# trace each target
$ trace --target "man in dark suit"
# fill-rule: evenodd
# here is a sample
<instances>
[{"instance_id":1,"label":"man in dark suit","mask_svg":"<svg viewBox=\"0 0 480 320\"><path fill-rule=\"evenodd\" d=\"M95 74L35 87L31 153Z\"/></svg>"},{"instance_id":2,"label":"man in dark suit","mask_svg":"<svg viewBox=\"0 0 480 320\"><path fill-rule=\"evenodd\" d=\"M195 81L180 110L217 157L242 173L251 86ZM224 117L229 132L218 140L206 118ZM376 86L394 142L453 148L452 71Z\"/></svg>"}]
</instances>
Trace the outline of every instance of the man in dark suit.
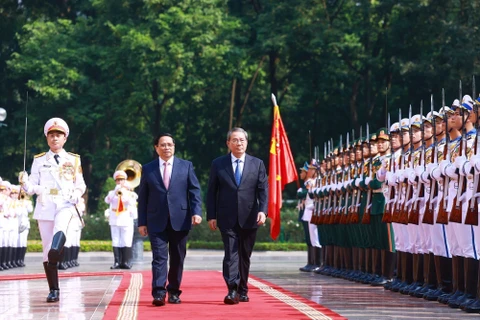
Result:
<instances>
[{"instance_id":1,"label":"man in dark suit","mask_svg":"<svg viewBox=\"0 0 480 320\"><path fill-rule=\"evenodd\" d=\"M174 157L175 142L171 134L160 134L155 140L154 145L159 158L143 166L139 189L138 208L138 231L143 236L149 236L153 254L152 271L152 285L153 305L162 307L165 303L165 296L168 291L168 302L176 304L181 302L179 297L181 293L180 286L182 278L184 261L186 254L186 245L189 231L193 225L201 223L202 217L200 186L191 162ZM168 256L170 256L170 264L168 272L168 286L166 286L167 280L167 264Z\"/></svg>"},{"instance_id":2,"label":"man in dark suit","mask_svg":"<svg viewBox=\"0 0 480 320\"><path fill-rule=\"evenodd\" d=\"M223 276L228 288L228 293L224 300L224 304L235 304L249 301L247 284L250 265L250 258L254 245L258 226L265 224L267 207L268 189L268 181L263 161L245 153L248 145L248 134L243 128L234 128L227 133L227 145L231 153L216 159L212 162L209 180L207 198L207 219L211 230L220 229L224 245Z\"/></svg>"}]
</instances>

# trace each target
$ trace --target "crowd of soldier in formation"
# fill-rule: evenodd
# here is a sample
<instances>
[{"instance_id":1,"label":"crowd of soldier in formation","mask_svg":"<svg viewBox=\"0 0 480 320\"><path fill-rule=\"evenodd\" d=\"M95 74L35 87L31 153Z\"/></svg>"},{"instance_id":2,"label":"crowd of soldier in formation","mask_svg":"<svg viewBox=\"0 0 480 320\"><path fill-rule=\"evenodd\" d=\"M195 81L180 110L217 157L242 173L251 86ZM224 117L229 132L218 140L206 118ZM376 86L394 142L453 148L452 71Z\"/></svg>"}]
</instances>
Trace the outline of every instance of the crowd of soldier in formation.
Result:
<instances>
[{"instance_id":1,"label":"crowd of soldier in formation","mask_svg":"<svg viewBox=\"0 0 480 320\"><path fill-rule=\"evenodd\" d=\"M474 100L466 94L460 102L457 98L450 107L445 106L438 111L431 110L426 116L419 114L403 118L399 114L399 121L350 143L342 144L337 148L325 147L325 159L307 164L300 170L305 186L298 190L300 217L304 222L309 256L308 264L300 269L368 284L432 301L437 301L468 312L480 312L480 278L479 274L480 230L478 223L480 196L480 138L477 133L480 98Z\"/></svg>"},{"instance_id":2,"label":"crowd of soldier in formation","mask_svg":"<svg viewBox=\"0 0 480 320\"><path fill-rule=\"evenodd\" d=\"M27 240L30 228L30 223L29 214L33 212L33 205L32 201L23 191L19 185L14 185L7 181L0 178L0 271L25 266L25 256L27 249ZM80 265L77 261L80 248L81 223L72 223L70 230L71 235L70 240L65 246L63 254L63 258L59 265L59 269L66 269ZM79 208L84 212L84 203L79 203Z\"/></svg>"}]
</instances>

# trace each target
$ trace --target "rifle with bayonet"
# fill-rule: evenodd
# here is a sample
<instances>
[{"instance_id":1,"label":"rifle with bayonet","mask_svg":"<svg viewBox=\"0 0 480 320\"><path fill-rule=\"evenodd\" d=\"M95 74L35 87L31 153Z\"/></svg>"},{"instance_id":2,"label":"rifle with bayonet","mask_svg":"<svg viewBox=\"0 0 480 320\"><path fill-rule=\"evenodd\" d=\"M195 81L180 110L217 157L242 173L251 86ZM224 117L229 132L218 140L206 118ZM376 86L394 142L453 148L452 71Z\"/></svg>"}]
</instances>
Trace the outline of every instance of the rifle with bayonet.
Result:
<instances>
[{"instance_id":1,"label":"rifle with bayonet","mask_svg":"<svg viewBox=\"0 0 480 320\"><path fill-rule=\"evenodd\" d=\"M347 216L346 220L346 224L350 224L352 216L352 209L354 205L356 198L356 189L352 187L352 182L355 177L356 173L356 165L355 142L355 136L354 129L352 129L352 143L349 150L350 164L349 166L347 191L349 191L349 198L350 200L346 207L346 211Z\"/></svg>"},{"instance_id":2,"label":"rifle with bayonet","mask_svg":"<svg viewBox=\"0 0 480 320\"><path fill-rule=\"evenodd\" d=\"M361 224L370 224L370 217L371 219L370 210L371 206L370 204L372 196L372 190L367 186L367 197ZM371 179L372 171L372 161L371 144L369 132L369 125L367 122L366 127L366 136L369 153L369 159L367 176Z\"/></svg>"},{"instance_id":3,"label":"rifle with bayonet","mask_svg":"<svg viewBox=\"0 0 480 320\"><path fill-rule=\"evenodd\" d=\"M442 188L443 194L443 199L438 199L439 203L439 210L437 218L436 223L443 224L448 224L449 219L447 209L449 178L449 177L445 175ZM445 136L446 141L443 154L444 160L450 161L450 152L449 148L450 142L450 137L448 127L448 115L445 109L444 116L444 120L446 128L446 138ZM445 107L445 95L443 87L442 90L442 106Z\"/></svg>"},{"instance_id":4,"label":"rifle with bayonet","mask_svg":"<svg viewBox=\"0 0 480 320\"><path fill-rule=\"evenodd\" d=\"M386 199L386 203L383 216L382 217L382 222L387 223L391 223L393 214L392 216L393 201L395 198L395 188L389 185L388 186L388 181L386 181L388 189L388 198ZM394 168L395 157L394 152L395 151L391 150L391 156L389 164L389 172L393 174L395 169ZM388 113L387 127L390 144L392 143L392 137L390 129L391 129L390 116Z\"/></svg>"},{"instance_id":5,"label":"rifle with bayonet","mask_svg":"<svg viewBox=\"0 0 480 320\"><path fill-rule=\"evenodd\" d=\"M335 224L337 224L341 223L342 214L342 210L343 194L342 189L343 183L345 179L345 168L343 154L344 150L343 149L343 137L344 136L340 135L340 140L338 156L338 166L337 170L339 170L339 172L337 172L337 185L338 203L335 214ZM339 177L341 181L338 181Z\"/></svg>"},{"instance_id":6,"label":"rifle with bayonet","mask_svg":"<svg viewBox=\"0 0 480 320\"><path fill-rule=\"evenodd\" d=\"M415 179L417 183L417 188L415 193L416 197L412 207L412 209L409 213L408 219L408 223L412 223L413 224L418 225L419 221L419 203L420 199L424 197L425 195L424 185L417 175ZM425 168L425 140L424 131L423 108L423 99L420 105L420 122L421 138L421 142L419 160L417 166Z\"/></svg>"},{"instance_id":7,"label":"rifle with bayonet","mask_svg":"<svg viewBox=\"0 0 480 320\"><path fill-rule=\"evenodd\" d=\"M317 165L315 169L316 174L315 175L315 185L312 192L313 198L314 207L310 221L311 224L317 224L318 216L319 199L318 194L318 189L320 185L321 174L319 164L317 153L317 146L315 146L314 149L314 154L315 164Z\"/></svg>"},{"instance_id":8,"label":"rifle with bayonet","mask_svg":"<svg viewBox=\"0 0 480 320\"><path fill-rule=\"evenodd\" d=\"M456 170L458 177L458 184L457 193L454 205L451 210L449 218L449 222L462 223L462 208L463 206L460 200L461 196L466 192L466 188L467 180L465 176L459 173L459 169ZM467 139L466 138L466 125L465 112L463 108L459 107L462 120L461 137L459 151L459 157L466 156ZM459 102L462 98L461 93L462 92L461 87L461 80L459 89L460 97Z\"/></svg>"},{"instance_id":9,"label":"rifle with bayonet","mask_svg":"<svg viewBox=\"0 0 480 320\"><path fill-rule=\"evenodd\" d=\"M350 159L349 132L347 132L346 137L346 144L344 150L344 156L343 154L344 160L343 164L344 166L344 177L342 185L343 185L345 190L344 205L342 208L340 224L347 224L348 212L348 206L350 199L350 192L348 187L345 182L351 181L350 180ZM346 174L345 176L345 172L346 170Z\"/></svg>"},{"instance_id":10,"label":"rifle with bayonet","mask_svg":"<svg viewBox=\"0 0 480 320\"><path fill-rule=\"evenodd\" d=\"M413 189L412 185L408 183L407 179L405 177L404 182L406 185L405 199L404 200L403 207L400 214L399 222L403 224L408 224L409 210L408 205L409 201L413 196ZM414 166L413 146L412 131L412 108L410 104L409 113L409 138L410 142L409 151L409 155L408 153L409 158L408 162L409 164L409 168L413 168Z\"/></svg>"},{"instance_id":11,"label":"rifle with bayonet","mask_svg":"<svg viewBox=\"0 0 480 320\"><path fill-rule=\"evenodd\" d=\"M323 193L322 191L323 199L323 203L321 208L320 209L320 219L319 224L326 224L329 202L329 198L330 192L329 194L328 188L330 187L331 181L330 176L331 178L331 174L330 167L331 169L330 158L330 153L329 142L326 142L324 146L324 151L325 157L325 172L323 180ZM325 147L326 146L328 146L328 148Z\"/></svg>"},{"instance_id":12,"label":"rifle with bayonet","mask_svg":"<svg viewBox=\"0 0 480 320\"><path fill-rule=\"evenodd\" d=\"M350 223L357 224L359 221L359 210L361 195L361 190L355 186L352 187L356 189L356 196L354 200L354 204L352 206L352 211L350 221ZM362 131L362 127L360 127L360 136L359 141L361 157L361 162L355 167L357 167L356 178L354 179L358 179L362 180L363 178L364 159L362 142L363 143Z\"/></svg>"},{"instance_id":13,"label":"rifle with bayonet","mask_svg":"<svg viewBox=\"0 0 480 320\"><path fill-rule=\"evenodd\" d=\"M392 203L392 222L400 223L400 214L403 194L403 190L404 184L400 179L396 178L398 180L398 184L396 187L396 192L397 198L395 203ZM402 172L404 169L404 162L405 152L403 135L402 122L401 110L399 107L399 125L400 133L399 131L400 146L401 144L400 150L399 163L398 161L399 167L399 172Z\"/></svg>"},{"instance_id":14,"label":"rifle with bayonet","mask_svg":"<svg viewBox=\"0 0 480 320\"><path fill-rule=\"evenodd\" d=\"M433 225L434 223L434 214L433 199L438 196L438 190L436 181L430 178L430 191L429 196L425 204L425 211L422 223ZM431 156L429 162L426 155L425 161L426 159L426 165L429 165L430 163L437 164L438 160L438 156L436 150L437 141L436 134L436 115L435 117L434 112L433 93L431 96L431 109L430 113L433 132L433 139L432 144L430 147Z\"/></svg>"},{"instance_id":15,"label":"rifle with bayonet","mask_svg":"<svg viewBox=\"0 0 480 320\"><path fill-rule=\"evenodd\" d=\"M473 190L473 194L470 200L466 215L465 224L478 226L478 198L474 195L479 193L479 185L480 187L479 178L480 175L475 174L475 168L472 166L470 173L474 175ZM476 117L475 125L476 133L476 139L473 152L472 157L476 155L479 150L480 139L479 126L479 105L477 100L474 100L474 110ZM473 88L473 94L472 98L475 99L476 95L475 76L473 76L472 86Z\"/></svg>"}]
</instances>

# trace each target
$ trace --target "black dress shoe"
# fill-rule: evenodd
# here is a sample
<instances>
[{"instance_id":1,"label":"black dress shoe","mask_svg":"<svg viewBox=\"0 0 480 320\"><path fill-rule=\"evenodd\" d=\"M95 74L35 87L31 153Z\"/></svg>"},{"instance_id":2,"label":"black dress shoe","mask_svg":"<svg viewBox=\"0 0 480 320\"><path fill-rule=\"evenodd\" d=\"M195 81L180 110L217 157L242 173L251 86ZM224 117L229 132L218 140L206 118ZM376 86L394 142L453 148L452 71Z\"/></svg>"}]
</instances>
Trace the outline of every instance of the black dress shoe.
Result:
<instances>
[{"instance_id":1,"label":"black dress shoe","mask_svg":"<svg viewBox=\"0 0 480 320\"><path fill-rule=\"evenodd\" d=\"M165 304L165 296L160 296L158 297L154 297L152 304L156 306L164 306Z\"/></svg>"},{"instance_id":2,"label":"black dress shoe","mask_svg":"<svg viewBox=\"0 0 480 320\"><path fill-rule=\"evenodd\" d=\"M168 296L168 303L174 304L178 304L181 303L181 299L180 299L178 294L176 293L169 293Z\"/></svg>"},{"instance_id":3,"label":"black dress shoe","mask_svg":"<svg viewBox=\"0 0 480 320\"><path fill-rule=\"evenodd\" d=\"M240 294L239 297L239 301L242 302L249 302L249 297L245 294Z\"/></svg>"},{"instance_id":4,"label":"black dress shoe","mask_svg":"<svg viewBox=\"0 0 480 320\"><path fill-rule=\"evenodd\" d=\"M224 301L225 304L233 305L234 304L238 304L239 302L239 296L236 290L229 290L228 294L229 295L225 296Z\"/></svg>"},{"instance_id":5,"label":"black dress shoe","mask_svg":"<svg viewBox=\"0 0 480 320\"><path fill-rule=\"evenodd\" d=\"M46 302L58 302L59 300L59 290L52 289L47 297Z\"/></svg>"}]
</instances>

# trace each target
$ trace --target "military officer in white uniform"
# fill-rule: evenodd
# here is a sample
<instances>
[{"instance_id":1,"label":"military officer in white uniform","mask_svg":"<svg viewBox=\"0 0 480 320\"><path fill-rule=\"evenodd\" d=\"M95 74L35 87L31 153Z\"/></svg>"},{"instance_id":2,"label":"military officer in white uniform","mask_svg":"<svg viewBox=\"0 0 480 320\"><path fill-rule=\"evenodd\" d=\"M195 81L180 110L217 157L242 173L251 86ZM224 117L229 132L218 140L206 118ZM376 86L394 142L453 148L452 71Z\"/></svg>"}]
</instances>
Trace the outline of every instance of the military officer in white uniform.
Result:
<instances>
[{"instance_id":1,"label":"military officer in white uniform","mask_svg":"<svg viewBox=\"0 0 480 320\"><path fill-rule=\"evenodd\" d=\"M25 171L20 174L19 179L23 189L30 195L37 194L37 199L33 218L37 220L42 242L44 267L50 291L46 302L54 302L59 301L58 266L66 239L67 230L74 216L78 214L75 206L80 200L86 189L81 166L80 155L66 152L63 147L69 135L69 128L66 122L59 118L52 118L46 122L44 129L49 151L36 155L31 168L31 173L29 177Z\"/></svg>"}]
</instances>

